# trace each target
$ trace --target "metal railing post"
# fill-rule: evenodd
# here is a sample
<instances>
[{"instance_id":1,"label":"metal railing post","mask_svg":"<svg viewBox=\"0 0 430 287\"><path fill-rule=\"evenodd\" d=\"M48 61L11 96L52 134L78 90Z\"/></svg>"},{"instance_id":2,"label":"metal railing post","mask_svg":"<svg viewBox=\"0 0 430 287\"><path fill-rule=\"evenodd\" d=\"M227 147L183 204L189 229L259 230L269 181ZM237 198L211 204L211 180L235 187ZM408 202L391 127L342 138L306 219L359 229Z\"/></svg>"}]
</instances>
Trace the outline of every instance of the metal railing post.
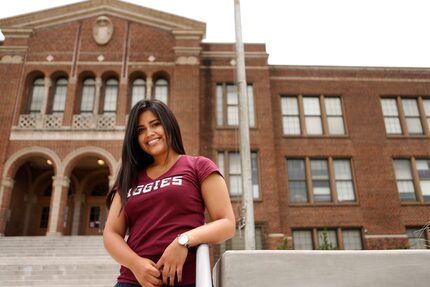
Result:
<instances>
[{"instance_id":1,"label":"metal railing post","mask_svg":"<svg viewBox=\"0 0 430 287\"><path fill-rule=\"evenodd\" d=\"M197 247L196 264L196 287L212 287L212 280L210 267L209 248L207 244L202 244Z\"/></svg>"}]
</instances>

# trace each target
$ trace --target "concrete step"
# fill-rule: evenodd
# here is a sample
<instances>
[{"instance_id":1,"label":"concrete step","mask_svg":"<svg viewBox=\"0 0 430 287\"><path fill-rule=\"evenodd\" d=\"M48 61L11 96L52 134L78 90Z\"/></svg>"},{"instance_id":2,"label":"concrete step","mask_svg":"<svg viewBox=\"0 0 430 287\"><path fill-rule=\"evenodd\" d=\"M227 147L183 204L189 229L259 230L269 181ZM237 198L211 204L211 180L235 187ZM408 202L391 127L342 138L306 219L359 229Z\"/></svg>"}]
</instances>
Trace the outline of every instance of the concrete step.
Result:
<instances>
[{"instance_id":1,"label":"concrete step","mask_svg":"<svg viewBox=\"0 0 430 287\"><path fill-rule=\"evenodd\" d=\"M113 286L119 273L120 266L108 255L103 246L103 241L101 236L72 236L50 237L33 237L0 237L0 286L4 287L21 286L41 286L74 287L79 286L90 287Z\"/></svg>"}]
</instances>

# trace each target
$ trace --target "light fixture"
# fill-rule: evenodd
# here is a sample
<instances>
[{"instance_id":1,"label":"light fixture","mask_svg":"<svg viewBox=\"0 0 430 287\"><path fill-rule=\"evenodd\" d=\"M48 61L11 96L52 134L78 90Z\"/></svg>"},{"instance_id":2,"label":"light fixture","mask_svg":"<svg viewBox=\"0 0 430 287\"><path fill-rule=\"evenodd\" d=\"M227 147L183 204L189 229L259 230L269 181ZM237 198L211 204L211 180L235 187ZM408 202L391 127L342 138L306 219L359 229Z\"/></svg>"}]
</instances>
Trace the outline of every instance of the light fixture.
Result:
<instances>
[{"instance_id":1,"label":"light fixture","mask_svg":"<svg viewBox=\"0 0 430 287\"><path fill-rule=\"evenodd\" d=\"M98 165L103 166L105 164L104 160L100 159L98 159L97 162Z\"/></svg>"},{"instance_id":2,"label":"light fixture","mask_svg":"<svg viewBox=\"0 0 430 287\"><path fill-rule=\"evenodd\" d=\"M48 165L52 165L54 163L49 159L47 159L46 162Z\"/></svg>"}]
</instances>

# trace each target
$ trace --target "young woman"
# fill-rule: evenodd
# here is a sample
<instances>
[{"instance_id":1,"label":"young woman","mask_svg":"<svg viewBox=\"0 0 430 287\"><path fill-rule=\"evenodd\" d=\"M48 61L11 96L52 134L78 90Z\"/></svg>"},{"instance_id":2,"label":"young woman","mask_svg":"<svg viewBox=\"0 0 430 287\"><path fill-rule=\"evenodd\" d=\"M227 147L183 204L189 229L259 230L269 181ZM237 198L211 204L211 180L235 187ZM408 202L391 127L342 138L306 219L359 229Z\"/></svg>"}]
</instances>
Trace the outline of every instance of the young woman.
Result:
<instances>
[{"instance_id":1,"label":"young woman","mask_svg":"<svg viewBox=\"0 0 430 287\"><path fill-rule=\"evenodd\" d=\"M195 286L196 246L203 243L219 243L233 237L235 230L235 220L225 181L215 164L205 157L185 155L180 130L174 115L166 105L159 101L146 100L139 102L132 108L126 129L122 152L122 164L113 189L108 194L106 201L109 212L103 236L105 247L110 254L121 266L117 287L136 286L154 287L159 286ZM206 207L212 222L204 225L204 213ZM128 230L128 240L124 239Z\"/></svg>"}]
</instances>

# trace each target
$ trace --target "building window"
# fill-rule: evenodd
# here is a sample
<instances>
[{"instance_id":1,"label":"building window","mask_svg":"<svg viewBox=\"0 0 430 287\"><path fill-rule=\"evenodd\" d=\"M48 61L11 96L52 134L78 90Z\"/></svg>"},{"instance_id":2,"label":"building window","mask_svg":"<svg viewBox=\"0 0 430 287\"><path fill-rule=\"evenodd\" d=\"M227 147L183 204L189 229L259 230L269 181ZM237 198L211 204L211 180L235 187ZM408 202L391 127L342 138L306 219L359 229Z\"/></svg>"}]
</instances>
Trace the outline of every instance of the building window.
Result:
<instances>
[{"instance_id":1,"label":"building window","mask_svg":"<svg viewBox=\"0 0 430 287\"><path fill-rule=\"evenodd\" d=\"M394 97L392 98L381 98L381 105L384 118L386 133L389 135L408 135L412 136L421 135L429 135L430 109L430 99L419 97L414 98L398 97Z\"/></svg>"},{"instance_id":2,"label":"building window","mask_svg":"<svg viewBox=\"0 0 430 287\"><path fill-rule=\"evenodd\" d=\"M413 158L411 159L394 159L394 166L397 186L401 201L407 201L430 202L430 159L419 159Z\"/></svg>"},{"instance_id":3,"label":"building window","mask_svg":"<svg viewBox=\"0 0 430 287\"><path fill-rule=\"evenodd\" d=\"M68 80L65 78L61 78L56 81L55 88L55 90L52 109L52 113L55 114L63 114L64 112L66 101L67 96Z\"/></svg>"},{"instance_id":4,"label":"building window","mask_svg":"<svg viewBox=\"0 0 430 287\"><path fill-rule=\"evenodd\" d=\"M82 94L80 108L80 113L93 113L96 90L96 84L94 78L88 78L83 81L83 83Z\"/></svg>"},{"instance_id":5,"label":"building window","mask_svg":"<svg viewBox=\"0 0 430 287\"><path fill-rule=\"evenodd\" d=\"M140 78L137 79L132 82L132 90L131 103L130 110L138 101L143 100L146 98L146 83L144 79Z\"/></svg>"},{"instance_id":6,"label":"building window","mask_svg":"<svg viewBox=\"0 0 430 287\"><path fill-rule=\"evenodd\" d=\"M241 170L241 166L240 153L236 152L231 152L220 151L218 154L218 166L221 172L224 176L228 184L230 195L232 197L240 197L242 194ZM251 152L251 166L252 186L253 198L257 200L260 196L259 185L259 176L258 169L257 152Z\"/></svg>"},{"instance_id":7,"label":"building window","mask_svg":"<svg viewBox=\"0 0 430 287\"><path fill-rule=\"evenodd\" d=\"M331 158L325 159L292 158L287 160L288 191L290 203L302 203L333 202L337 203L348 202L355 202L356 200L350 159L335 159Z\"/></svg>"},{"instance_id":8,"label":"building window","mask_svg":"<svg viewBox=\"0 0 430 287\"><path fill-rule=\"evenodd\" d=\"M237 91L237 86L233 84L216 84L216 121L218 127L229 126L239 126L239 99ZM255 117L254 98L253 87L250 83L247 87L248 105L248 118L250 127L255 127Z\"/></svg>"},{"instance_id":9,"label":"building window","mask_svg":"<svg viewBox=\"0 0 430 287\"><path fill-rule=\"evenodd\" d=\"M112 78L108 80L106 82L103 108L103 113L116 113L117 106L118 90L118 80Z\"/></svg>"},{"instance_id":10,"label":"building window","mask_svg":"<svg viewBox=\"0 0 430 287\"><path fill-rule=\"evenodd\" d=\"M45 82L43 78L38 78L33 81L31 92L30 110L30 114L36 114L41 113L43 102L45 90Z\"/></svg>"},{"instance_id":11,"label":"building window","mask_svg":"<svg viewBox=\"0 0 430 287\"><path fill-rule=\"evenodd\" d=\"M353 250L362 250L363 248L362 237L360 229L347 229L339 228L329 229L323 228L325 229L316 229L294 230L292 231L293 237L293 248L296 250L302 250L325 249L330 248L330 249Z\"/></svg>"},{"instance_id":12,"label":"building window","mask_svg":"<svg viewBox=\"0 0 430 287\"><path fill-rule=\"evenodd\" d=\"M312 230L295 230L297 231L293 231L293 235L294 249L297 250L313 250L313 245L314 247L313 241Z\"/></svg>"},{"instance_id":13,"label":"building window","mask_svg":"<svg viewBox=\"0 0 430 287\"><path fill-rule=\"evenodd\" d=\"M429 227L425 228L407 228L406 231L407 237L408 235L409 248L414 249L427 249L428 244L426 230Z\"/></svg>"},{"instance_id":14,"label":"building window","mask_svg":"<svg viewBox=\"0 0 430 287\"><path fill-rule=\"evenodd\" d=\"M166 104L168 104L168 84L167 80L163 79L159 79L155 81L155 83L154 98L161 101Z\"/></svg>"},{"instance_id":15,"label":"building window","mask_svg":"<svg viewBox=\"0 0 430 287\"><path fill-rule=\"evenodd\" d=\"M281 97L281 106L283 129L283 135L344 135L346 134L342 109L341 98L339 97L319 96L285 96Z\"/></svg>"}]
</instances>

